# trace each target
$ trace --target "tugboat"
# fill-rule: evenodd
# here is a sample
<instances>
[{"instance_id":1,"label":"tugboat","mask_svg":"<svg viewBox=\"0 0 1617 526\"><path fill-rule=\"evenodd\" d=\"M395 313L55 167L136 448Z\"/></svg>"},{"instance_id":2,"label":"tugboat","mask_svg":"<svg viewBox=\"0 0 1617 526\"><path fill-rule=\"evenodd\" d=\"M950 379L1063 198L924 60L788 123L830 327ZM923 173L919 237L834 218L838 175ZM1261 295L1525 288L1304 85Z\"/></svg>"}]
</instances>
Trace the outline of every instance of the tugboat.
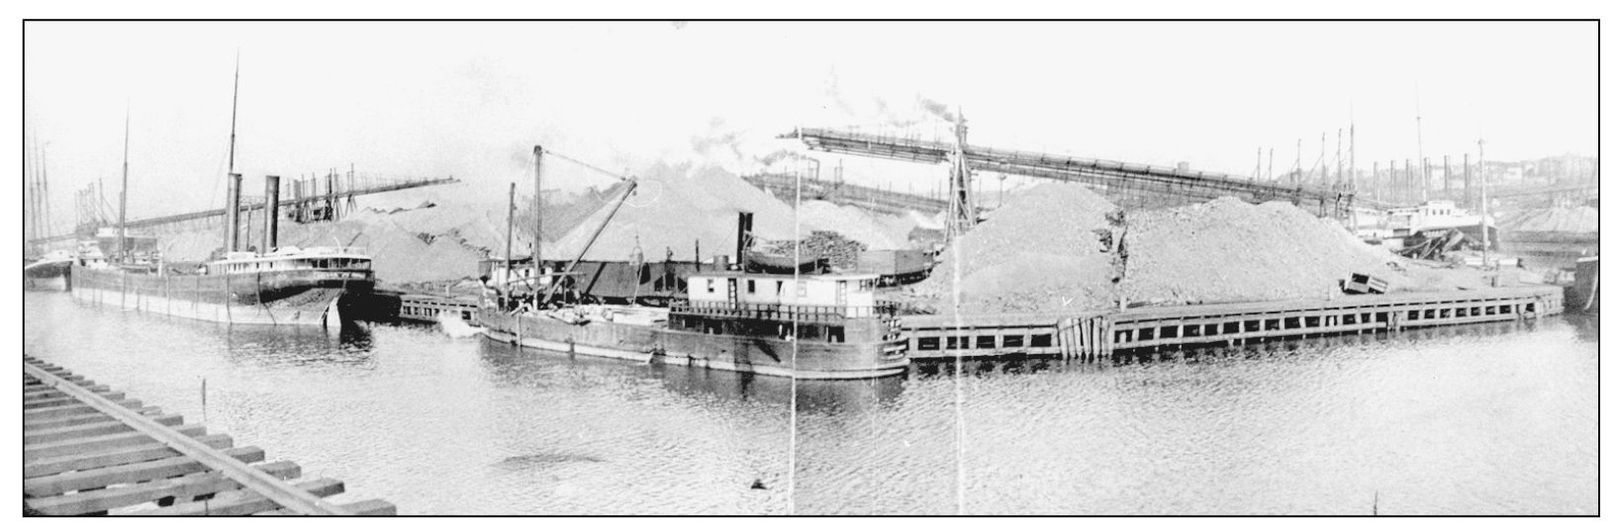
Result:
<instances>
[{"instance_id":1,"label":"tugboat","mask_svg":"<svg viewBox=\"0 0 1617 526\"><path fill-rule=\"evenodd\" d=\"M729 269L686 276L686 298L676 299L669 307L588 305L558 301L555 292L569 281L588 249L588 244L572 263L558 272L534 253L535 267L525 276L517 278L508 266L495 274L494 297L487 299L478 316L488 339L534 349L804 379L857 379L900 374L909 366L908 341L900 337L896 306L875 300L876 274L756 274ZM624 178L629 184L595 234L599 234L637 186L633 178ZM742 213L737 259L744 258L750 214ZM535 147L536 160L542 160L543 148ZM519 287L530 291L525 297L517 292Z\"/></svg>"},{"instance_id":2,"label":"tugboat","mask_svg":"<svg viewBox=\"0 0 1617 526\"><path fill-rule=\"evenodd\" d=\"M900 338L895 305L874 300L877 274L788 276L723 272L688 277L690 297L666 308L637 306L543 305L538 309L522 301L485 306L479 314L487 338L534 349L806 379L858 379L900 374L909 365L907 340Z\"/></svg>"}]
</instances>

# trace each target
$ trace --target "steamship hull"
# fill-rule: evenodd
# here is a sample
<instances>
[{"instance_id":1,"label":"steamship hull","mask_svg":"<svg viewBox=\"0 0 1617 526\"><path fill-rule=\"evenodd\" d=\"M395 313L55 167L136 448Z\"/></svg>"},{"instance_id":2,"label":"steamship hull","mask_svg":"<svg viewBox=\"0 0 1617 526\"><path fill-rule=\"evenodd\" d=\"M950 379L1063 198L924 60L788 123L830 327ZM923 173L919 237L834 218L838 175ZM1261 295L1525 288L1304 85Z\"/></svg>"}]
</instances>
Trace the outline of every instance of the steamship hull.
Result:
<instances>
[{"instance_id":1,"label":"steamship hull","mask_svg":"<svg viewBox=\"0 0 1617 526\"><path fill-rule=\"evenodd\" d=\"M70 272L71 291L76 300L162 315L229 324L266 325L323 325L334 327L361 314L353 311L357 299L372 292L374 281L370 270L296 270L214 275L165 275L130 273L114 270L79 267Z\"/></svg>"},{"instance_id":2,"label":"steamship hull","mask_svg":"<svg viewBox=\"0 0 1617 526\"><path fill-rule=\"evenodd\" d=\"M478 313L487 339L536 350L613 358L640 362L723 370L800 379L857 379L881 377L903 373L910 364L902 342L839 343L783 340L774 338L679 331L656 326L593 321L579 326L542 315L505 313L498 309L484 308Z\"/></svg>"},{"instance_id":3,"label":"steamship hull","mask_svg":"<svg viewBox=\"0 0 1617 526\"><path fill-rule=\"evenodd\" d=\"M60 291L67 290L69 286L69 275L73 264L73 260L45 260L25 265L23 272L25 290L51 290Z\"/></svg>"}]
</instances>

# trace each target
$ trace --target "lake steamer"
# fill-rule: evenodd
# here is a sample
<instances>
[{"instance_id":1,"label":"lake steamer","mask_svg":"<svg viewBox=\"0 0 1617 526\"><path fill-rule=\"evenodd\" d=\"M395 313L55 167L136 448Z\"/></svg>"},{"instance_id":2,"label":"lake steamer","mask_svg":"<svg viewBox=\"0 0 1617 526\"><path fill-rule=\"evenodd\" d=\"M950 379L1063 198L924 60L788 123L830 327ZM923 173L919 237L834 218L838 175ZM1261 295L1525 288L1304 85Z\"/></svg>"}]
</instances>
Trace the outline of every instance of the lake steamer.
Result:
<instances>
[{"instance_id":1,"label":"lake steamer","mask_svg":"<svg viewBox=\"0 0 1617 526\"><path fill-rule=\"evenodd\" d=\"M353 319L348 300L370 293L374 286L370 257L352 249L325 247L302 249L287 247L265 254L234 252L221 259L206 263L200 273L181 274L164 269L152 272L138 272L123 268L81 266L71 271L72 293L77 299L148 312L231 324L339 326L342 319Z\"/></svg>"},{"instance_id":2,"label":"lake steamer","mask_svg":"<svg viewBox=\"0 0 1617 526\"><path fill-rule=\"evenodd\" d=\"M513 314L497 306L487 306L479 313L487 338L534 349L806 379L857 379L899 374L908 367L908 342L900 337L895 305L877 302L873 295L878 275L835 275L789 276L722 272L688 277L689 298L665 308L647 307L578 306L534 311L525 305Z\"/></svg>"}]
</instances>

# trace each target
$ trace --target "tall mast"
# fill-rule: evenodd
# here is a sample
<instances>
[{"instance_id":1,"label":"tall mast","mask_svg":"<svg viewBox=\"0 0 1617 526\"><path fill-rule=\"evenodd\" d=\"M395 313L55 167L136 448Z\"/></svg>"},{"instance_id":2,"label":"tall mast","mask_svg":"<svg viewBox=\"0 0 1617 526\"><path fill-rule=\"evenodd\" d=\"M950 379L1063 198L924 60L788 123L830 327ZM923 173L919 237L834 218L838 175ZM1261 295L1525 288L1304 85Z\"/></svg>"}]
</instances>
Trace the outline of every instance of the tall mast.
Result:
<instances>
[{"instance_id":1,"label":"tall mast","mask_svg":"<svg viewBox=\"0 0 1617 526\"><path fill-rule=\"evenodd\" d=\"M1268 152L1269 156L1267 175L1262 179L1269 180L1273 180L1273 173L1274 151L1273 147L1270 147Z\"/></svg>"},{"instance_id":2,"label":"tall mast","mask_svg":"<svg viewBox=\"0 0 1617 526\"><path fill-rule=\"evenodd\" d=\"M122 177L122 184L120 192L119 219L119 238L118 252L120 261L127 259L127 235L126 216L128 181L128 153L129 131L129 112L126 105L126 121L123 162Z\"/></svg>"},{"instance_id":3,"label":"tall mast","mask_svg":"<svg viewBox=\"0 0 1617 526\"><path fill-rule=\"evenodd\" d=\"M51 225L51 215L48 186L48 166L45 153L42 147L38 147L37 138L35 140L38 151L38 158L40 174L39 181L39 185L40 199L44 214L44 218L41 230L42 236L50 236L49 230Z\"/></svg>"},{"instance_id":4,"label":"tall mast","mask_svg":"<svg viewBox=\"0 0 1617 526\"><path fill-rule=\"evenodd\" d=\"M544 149L539 145L535 145L534 149L535 173L534 171L535 193L534 215L535 219L535 233L533 241L533 276L534 282L533 307L536 311L540 306L540 298L538 292L541 281L543 264L541 256L542 232L542 165Z\"/></svg>"},{"instance_id":5,"label":"tall mast","mask_svg":"<svg viewBox=\"0 0 1617 526\"><path fill-rule=\"evenodd\" d=\"M505 248L505 261L502 278L500 282L501 308L508 308L504 302L508 299L511 286L511 278L514 274L512 262L512 245L514 229L516 183L511 181L510 185L508 205L507 232Z\"/></svg>"},{"instance_id":6,"label":"tall mast","mask_svg":"<svg viewBox=\"0 0 1617 526\"><path fill-rule=\"evenodd\" d=\"M1426 165L1423 147L1422 120L1420 108L1420 102L1418 89L1417 85L1416 102L1417 145L1417 157L1421 159L1420 190L1421 199L1423 202L1428 200L1427 190L1428 182L1428 177L1426 173Z\"/></svg>"},{"instance_id":7,"label":"tall mast","mask_svg":"<svg viewBox=\"0 0 1617 526\"><path fill-rule=\"evenodd\" d=\"M225 253L237 251L239 246L240 226L239 212L240 192L240 176L233 170L237 114L237 103L239 92L239 48L238 50L233 81L232 112L227 171L227 187Z\"/></svg>"},{"instance_id":8,"label":"tall mast","mask_svg":"<svg viewBox=\"0 0 1617 526\"><path fill-rule=\"evenodd\" d=\"M36 145L33 149L36 153L34 161L29 167L25 180L27 212L27 229L29 248L33 248L31 244L35 242L41 237L39 233L40 229L39 224L37 177L38 167L37 150L37 141L31 137L28 139Z\"/></svg>"},{"instance_id":9,"label":"tall mast","mask_svg":"<svg viewBox=\"0 0 1617 526\"><path fill-rule=\"evenodd\" d=\"M1353 105L1347 106L1347 187L1353 193L1358 194L1358 143L1353 136Z\"/></svg>"},{"instance_id":10,"label":"tall mast","mask_svg":"<svg viewBox=\"0 0 1617 526\"><path fill-rule=\"evenodd\" d=\"M1488 173L1485 166L1483 150L1485 141L1479 137L1477 144L1479 153L1478 160L1478 166L1481 183L1480 196L1481 200L1482 244L1482 265L1484 269L1488 268L1489 262L1489 223L1487 189L1488 185Z\"/></svg>"},{"instance_id":11,"label":"tall mast","mask_svg":"<svg viewBox=\"0 0 1617 526\"><path fill-rule=\"evenodd\" d=\"M234 173L233 165L234 157L234 150L236 135L237 107L237 103L239 92L239 50L238 50L235 67L233 82L232 113L231 128L227 169L227 174Z\"/></svg>"}]
</instances>

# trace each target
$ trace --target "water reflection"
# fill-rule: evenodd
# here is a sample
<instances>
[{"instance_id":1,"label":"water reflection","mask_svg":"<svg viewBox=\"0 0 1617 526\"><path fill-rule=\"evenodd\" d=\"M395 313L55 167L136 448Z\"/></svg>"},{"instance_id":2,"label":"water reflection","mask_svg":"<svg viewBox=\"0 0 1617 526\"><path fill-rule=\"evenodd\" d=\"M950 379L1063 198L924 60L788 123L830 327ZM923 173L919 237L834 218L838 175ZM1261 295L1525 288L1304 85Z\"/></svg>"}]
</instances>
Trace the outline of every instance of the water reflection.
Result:
<instances>
[{"instance_id":1,"label":"water reflection","mask_svg":"<svg viewBox=\"0 0 1617 526\"><path fill-rule=\"evenodd\" d=\"M661 513L782 513L790 500L798 513L1360 514L1377 493L1383 513L1597 513L1598 316L1571 315L1543 320L1266 342L1239 348L1161 349L1092 362L1040 359L960 361L917 362L905 375L871 380L796 383L781 378L525 350L480 339L452 339L420 326L369 325L333 334L314 328L229 327L79 305L64 296L25 295L25 350L198 421L200 379L208 380L208 426L345 482L355 496L393 500L406 513L475 514Z\"/></svg>"},{"instance_id":2,"label":"water reflection","mask_svg":"<svg viewBox=\"0 0 1617 526\"><path fill-rule=\"evenodd\" d=\"M787 378L730 371L654 363L648 364L616 359L520 349L510 344L482 339L478 346L484 368L495 380L508 385L538 385L552 383L561 378L582 379L616 378L620 382L655 384L668 393L703 402L754 403L784 408L792 398L793 382ZM904 377L900 375L876 379L797 382L796 389L799 411L862 411L873 405L898 399L903 393Z\"/></svg>"},{"instance_id":3,"label":"water reflection","mask_svg":"<svg viewBox=\"0 0 1617 526\"><path fill-rule=\"evenodd\" d=\"M373 341L370 328L360 325L346 325L339 331L329 331L321 327L297 326L262 326L239 325L217 327L223 346L224 356L233 363L246 366L265 367L293 367L319 365L354 367L369 367L374 357Z\"/></svg>"}]
</instances>

